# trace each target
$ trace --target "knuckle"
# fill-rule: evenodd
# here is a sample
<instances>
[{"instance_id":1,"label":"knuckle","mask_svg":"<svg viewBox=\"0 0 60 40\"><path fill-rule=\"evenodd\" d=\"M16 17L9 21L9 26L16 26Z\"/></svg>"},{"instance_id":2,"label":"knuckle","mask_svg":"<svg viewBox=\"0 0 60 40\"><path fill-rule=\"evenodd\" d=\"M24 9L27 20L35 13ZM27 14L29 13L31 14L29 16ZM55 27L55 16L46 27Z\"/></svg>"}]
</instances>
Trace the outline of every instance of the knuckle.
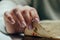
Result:
<instances>
[{"instance_id":1,"label":"knuckle","mask_svg":"<svg viewBox=\"0 0 60 40\"><path fill-rule=\"evenodd\" d=\"M32 7L32 10L36 10L37 9Z\"/></svg>"},{"instance_id":2,"label":"knuckle","mask_svg":"<svg viewBox=\"0 0 60 40\"><path fill-rule=\"evenodd\" d=\"M23 6L26 7L31 7L29 6Z\"/></svg>"},{"instance_id":3,"label":"knuckle","mask_svg":"<svg viewBox=\"0 0 60 40\"><path fill-rule=\"evenodd\" d=\"M7 11L6 13L5 11L4 16L7 17L8 15Z\"/></svg>"},{"instance_id":4,"label":"knuckle","mask_svg":"<svg viewBox=\"0 0 60 40\"><path fill-rule=\"evenodd\" d=\"M6 12L5 11L4 16L6 16Z\"/></svg>"},{"instance_id":5,"label":"knuckle","mask_svg":"<svg viewBox=\"0 0 60 40\"><path fill-rule=\"evenodd\" d=\"M13 9L14 14L16 11L17 13L17 8Z\"/></svg>"}]
</instances>

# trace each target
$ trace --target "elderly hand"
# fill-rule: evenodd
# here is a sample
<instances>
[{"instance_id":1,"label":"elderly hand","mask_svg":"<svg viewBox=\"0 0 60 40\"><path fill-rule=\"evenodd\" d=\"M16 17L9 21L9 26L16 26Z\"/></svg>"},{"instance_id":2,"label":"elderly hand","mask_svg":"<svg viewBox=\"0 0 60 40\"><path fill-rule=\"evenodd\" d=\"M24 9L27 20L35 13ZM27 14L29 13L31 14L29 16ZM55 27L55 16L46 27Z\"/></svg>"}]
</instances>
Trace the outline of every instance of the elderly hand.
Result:
<instances>
[{"instance_id":1,"label":"elderly hand","mask_svg":"<svg viewBox=\"0 0 60 40\"><path fill-rule=\"evenodd\" d=\"M10 11L8 11L4 13L4 17L6 28L7 32L12 34L15 33L19 32L23 32L26 27L28 27L28 29L32 29L33 28L32 23L33 21L38 22L39 22L39 17L35 8L27 6L22 6L24 7L17 7L13 9Z\"/></svg>"}]
</instances>

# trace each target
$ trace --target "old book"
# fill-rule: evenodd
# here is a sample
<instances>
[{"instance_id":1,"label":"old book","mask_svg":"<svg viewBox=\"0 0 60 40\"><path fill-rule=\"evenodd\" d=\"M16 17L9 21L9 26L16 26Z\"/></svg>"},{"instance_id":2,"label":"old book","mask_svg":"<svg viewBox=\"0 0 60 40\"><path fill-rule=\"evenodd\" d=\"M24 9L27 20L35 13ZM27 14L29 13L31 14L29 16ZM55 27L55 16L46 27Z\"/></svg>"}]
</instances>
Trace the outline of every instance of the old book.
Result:
<instances>
[{"instance_id":1,"label":"old book","mask_svg":"<svg viewBox=\"0 0 60 40\"><path fill-rule=\"evenodd\" d=\"M42 21L39 23L34 22L33 25L34 28L30 30L27 28L25 30L25 35L37 36L41 37L52 38L56 39L60 39L60 21L58 20L53 21L55 20L50 21L52 20L48 21L50 20L45 20L47 21Z\"/></svg>"}]
</instances>

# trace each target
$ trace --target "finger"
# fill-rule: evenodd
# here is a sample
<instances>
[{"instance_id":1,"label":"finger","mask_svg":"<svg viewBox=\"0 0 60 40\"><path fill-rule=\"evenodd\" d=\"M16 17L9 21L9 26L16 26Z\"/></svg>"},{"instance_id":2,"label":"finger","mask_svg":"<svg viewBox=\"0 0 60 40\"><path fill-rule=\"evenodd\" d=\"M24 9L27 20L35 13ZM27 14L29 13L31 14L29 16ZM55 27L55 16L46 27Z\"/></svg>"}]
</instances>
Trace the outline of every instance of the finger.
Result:
<instances>
[{"instance_id":1,"label":"finger","mask_svg":"<svg viewBox=\"0 0 60 40\"><path fill-rule=\"evenodd\" d=\"M25 27L26 25L26 24L22 15L19 9L14 9L13 12L14 12L13 15L18 22L20 26L21 27Z\"/></svg>"},{"instance_id":2,"label":"finger","mask_svg":"<svg viewBox=\"0 0 60 40\"><path fill-rule=\"evenodd\" d=\"M15 22L15 21L11 15L12 14L10 14L7 12L5 12L4 15L5 20L11 24L14 24Z\"/></svg>"},{"instance_id":3,"label":"finger","mask_svg":"<svg viewBox=\"0 0 60 40\"><path fill-rule=\"evenodd\" d=\"M35 8L33 8L30 10L30 14L33 20L31 21L39 22L40 21L39 18L38 14Z\"/></svg>"},{"instance_id":4,"label":"finger","mask_svg":"<svg viewBox=\"0 0 60 40\"><path fill-rule=\"evenodd\" d=\"M24 10L28 10L32 12L29 12L32 14L30 14L32 18L33 19L38 22L39 22L39 17L37 12L36 9L28 6L23 7L26 9Z\"/></svg>"},{"instance_id":5,"label":"finger","mask_svg":"<svg viewBox=\"0 0 60 40\"><path fill-rule=\"evenodd\" d=\"M23 16L27 24L29 25L31 21L31 18L28 10L24 10L22 13Z\"/></svg>"},{"instance_id":6,"label":"finger","mask_svg":"<svg viewBox=\"0 0 60 40\"><path fill-rule=\"evenodd\" d=\"M15 25L14 25L16 33L17 32L19 32L19 27L20 29L21 24L17 17L16 18L16 13L18 9L16 8L12 10L11 9L10 13L13 17L15 21Z\"/></svg>"},{"instance_id":7,"label":"finger","mask_svg":"<svg viewBox=\"0 0 60 40\"><path fill-rule=\"evenodd\" d=\"M11 33L15 33L15 26L12 25L15 25L15 21L11 15L7 12L5 12L4 15L4 19L6 27L7 32L13 34Z\"/></svg>"},{"instance_id":8,"label":"finger","mask_svg":"<svg viewBox=\"0 0 60 40\"><path fill-rule=\"evenodd\" d=\"M22 10L22 14L28 27L30 29L32 29L32 27L31 23L32 19L30 15L28 10L24 10L23 12Z\"/></svg>"},{"instance_id":9,"label":"finger","mask_svg":"<svg viewBox=\"0 0 60 40\"><path fill-rule=\"evenodd\" d=\"M21 26L24 27L26 26L26 23L24 19L20 10L18 10L16 14L17 16L17 17L21 23Z\"/></svg>"}]
</instances>

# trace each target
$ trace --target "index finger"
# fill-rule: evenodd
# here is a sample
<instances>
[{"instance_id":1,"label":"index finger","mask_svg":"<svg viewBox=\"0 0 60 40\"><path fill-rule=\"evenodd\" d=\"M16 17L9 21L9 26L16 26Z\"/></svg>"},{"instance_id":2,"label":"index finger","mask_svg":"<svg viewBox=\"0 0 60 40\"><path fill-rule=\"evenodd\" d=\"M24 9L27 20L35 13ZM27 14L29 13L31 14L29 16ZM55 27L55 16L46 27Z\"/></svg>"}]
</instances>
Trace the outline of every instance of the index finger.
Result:
<instances>
[{"instance_id":1,"label":"index finger","mask_svg":"<svg viewBox=\"0 0 60 40\"><path fill-rule=\"evenodd\" d=\"M30 10L30 14L31 16L33 21L39 22L40 20L37 12L35 8L33 8Z\"/></svg>"}]
</instances>

